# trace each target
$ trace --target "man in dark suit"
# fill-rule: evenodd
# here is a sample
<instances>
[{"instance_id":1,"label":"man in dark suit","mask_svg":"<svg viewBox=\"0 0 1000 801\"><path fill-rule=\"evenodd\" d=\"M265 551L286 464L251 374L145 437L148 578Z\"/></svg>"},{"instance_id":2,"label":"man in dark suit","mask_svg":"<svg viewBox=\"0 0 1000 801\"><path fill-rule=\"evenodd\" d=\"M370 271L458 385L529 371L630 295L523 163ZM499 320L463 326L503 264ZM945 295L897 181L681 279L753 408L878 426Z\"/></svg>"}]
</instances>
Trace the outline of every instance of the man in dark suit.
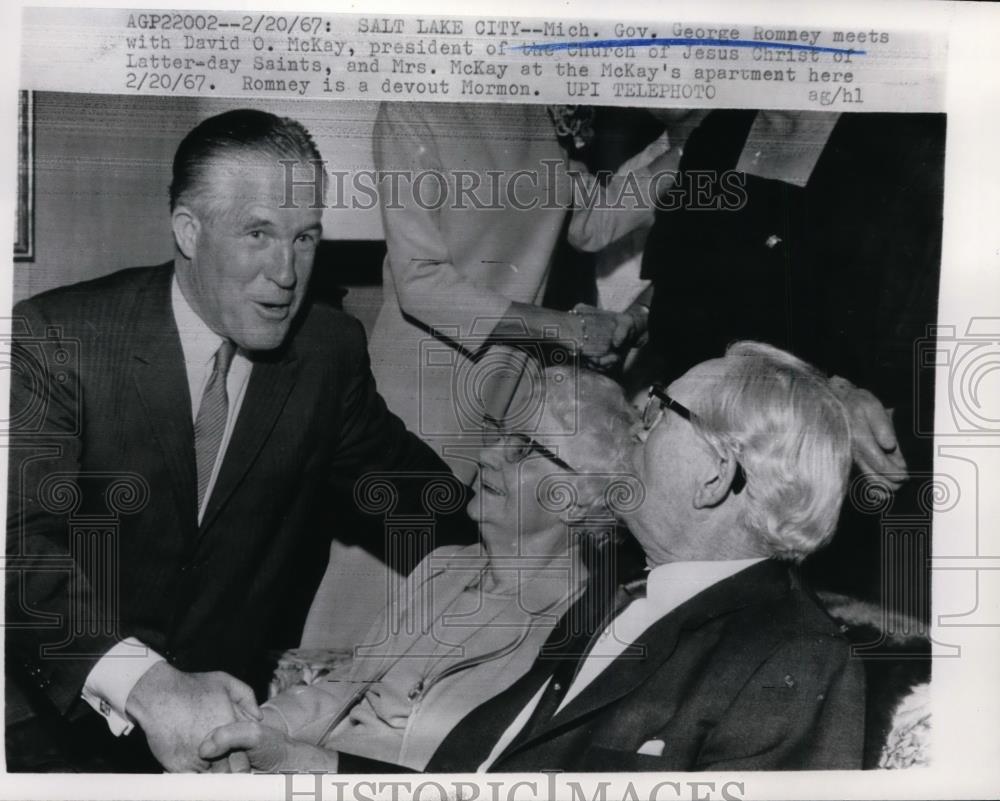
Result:
<instances>
[{"instance_id":1,"label":"man in dark suit","mask_svg":"<svg viewBox=\"0 0 1000 801\"><path fill-rule=\"evenodd\" d=\"M916 345L933 340L940 272L946 123L944 114L854 113L716 110L707 115L685 145L675 197L659 211L644 252L643 273L654 285L648 320L651 351L663 361L662 375L673 377L737 339L756 339L789 350L834 377L831 383L851 413L856 471L859 481L874 481L891 490L894 516L927 518L923 500L933 468L933 381L923 380ZM828 588L894 605L898 611L926 620L929 615L930 581L929 542L912 546L912 558L901 548L886 565L880 517L856 502L846 504L835 545L805 567L813 579Z\"/></svg>"},{"instance_id":2,"label":"man in dark suit","mask_svg":"<svg viewBox=\"0 0 1000 801\"><path fill-rule=\"evenodd\" d=\"M470 713L448 736L427 766L427 771L644 771L846 769L861 767L864 725L864 674L834 622L816 604L793 565L830 540L843 499L852 455L847 412L825 377L795 357L765 344L742 342L731 347L724 358L701 363L668 387L653 387L633 449L633 464L645 490L644 500L623 516L645 553L649 574L620 591L609 620L590 626L591 614L609 606L595 587L567 614L529 673L509 689ZM235 748L244 748L252 765L261 769L385 772L393 767L291 741L281 732L250 720L218 728L202 747L202 757L215 759Z\"/></svg>"},{"instance_id":3,"label":"man in dark suit","mask_svg":"<svg viewBox=\"0 0 1000 801\"><path fill-rule=\"evenodd\" d=\"M149 753L168 770L206 769L196 750L206 732L225 722L258 715L254 694L267 679L266 651L295 581L319 580L309 562L321 561L333 493L349 493L357 477L371 470L447 471L442 462L385 409L370 372L363 329L355 319L306 295L321 226L325 177L317 147L300 123L258 111L239 110L207 119L186 136L175 156L169 205L176 248L173 263L129 270L40 295L16 306L7 560L7 769L156 770ZM115 739L137 725L145 736Z\"/></svg>"}]
</instances>

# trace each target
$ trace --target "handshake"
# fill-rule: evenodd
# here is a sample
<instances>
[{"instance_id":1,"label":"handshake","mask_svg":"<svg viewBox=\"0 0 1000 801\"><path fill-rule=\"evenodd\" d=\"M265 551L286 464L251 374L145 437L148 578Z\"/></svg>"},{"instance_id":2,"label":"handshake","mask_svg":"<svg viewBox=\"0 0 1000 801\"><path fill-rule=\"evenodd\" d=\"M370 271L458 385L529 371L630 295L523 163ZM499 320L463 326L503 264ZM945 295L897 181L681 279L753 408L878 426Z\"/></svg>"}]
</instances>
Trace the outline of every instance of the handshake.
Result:
<instances>
[{"instance_id":1,"label":"handshake","mask_svg":"<svg viewBox=\"0 0 1000 801\"><path fill-rule=\"evenodd\" d=\"M643 344L646 338L649 308L637 302L623 312L615 312L601 309L582 303L576 305L569 314L579 321L578 329L573 335L578 343L579 353L590 368L605 371L614 368L625 356L631 348Z\"/></svg>"},{"instance_id":2,"label":"handshake","mask_svg":"<svg viewBox=\"0 0 1000 801\"><path fill-rule=\"evenodd\" d=\"M249 686L224 672L186 673L160 661L149 669L138 681L128 697L126 711L145 733L150 750L167 772L227 772L271 771L280 769L335 771L337 759L336 754L288 738L276 714L259 708Z\"/></svg>"}]
</instances>

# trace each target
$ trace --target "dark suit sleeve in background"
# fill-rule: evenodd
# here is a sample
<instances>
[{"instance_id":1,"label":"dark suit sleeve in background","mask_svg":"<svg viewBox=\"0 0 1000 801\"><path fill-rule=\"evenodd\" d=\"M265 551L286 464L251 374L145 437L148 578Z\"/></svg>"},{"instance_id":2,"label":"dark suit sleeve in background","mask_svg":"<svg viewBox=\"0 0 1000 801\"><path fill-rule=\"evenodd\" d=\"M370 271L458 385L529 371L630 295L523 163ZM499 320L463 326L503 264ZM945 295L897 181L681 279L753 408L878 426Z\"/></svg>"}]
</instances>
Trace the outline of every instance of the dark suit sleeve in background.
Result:
<instances>
[{"instance_id":1,"label":"dark suit sleeve in background","mask_svg":"<svg viewBox=\"0 0 1000 801\"><path fill-rule=\"evenodd\" d=\"M350 336L344 337L344 346L349 355L343 360L346 366L339 377L344 389L341 402L341 427L339 447L334 457L334 480L344 486L351 486L358 477L368 472L381 471L425 471L451 474L449 468L423 441L407 430L401 420L389 411L382 397L378 394L372 374L365 335L360 322L350 319Z\"/></svg>"},{"instance_id":2,"label":"dark suit sleeve in background","mask_svg":"<svg viewBox=\"0 0 1000 801\"><path fill-rule=\"evenodd\" d=\"M388 409L376 386L371 370L364 330L358 321L348 317L349 326L342 346L347 351L338 380L344 389L340 396L340 441L332 463L331 480L339 504L351 507L341 511L357 517L357 522L363 529L359 544L389 562L396 570L406 573L432 548L453 544L468 544L478 541L478 530L464 510L472 492L458 480L444 461L424 441L408 430L400 419ZM406 548L397 563L384 549L384 543L372 542L374 530L383 531L383 520L359 511L355 495L358 480L375 473L390 474L398 500L392 514L428 515L426 490L430 482L445 482L448 488L438 498L447 496L450 500L440 506L434 516L434 541L418 549Z\"/></svg>"}]
</instances>

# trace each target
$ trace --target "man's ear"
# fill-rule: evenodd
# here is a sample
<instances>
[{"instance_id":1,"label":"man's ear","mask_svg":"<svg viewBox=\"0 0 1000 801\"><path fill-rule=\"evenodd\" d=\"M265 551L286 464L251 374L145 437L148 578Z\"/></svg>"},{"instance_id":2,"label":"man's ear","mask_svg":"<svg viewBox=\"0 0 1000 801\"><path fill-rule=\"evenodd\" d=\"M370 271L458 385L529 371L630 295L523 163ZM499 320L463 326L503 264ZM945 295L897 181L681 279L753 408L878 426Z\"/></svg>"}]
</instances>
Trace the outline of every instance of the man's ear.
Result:
<instances>
[{"instance_id":1,"label":"man's ear","mask_svg":"<svg viewBox=\"0 0 1000 801\"><path fill-rule=\"evenodd\" d=\"M727 450L723 453L717 453L709 468L705 473L696 490L694 500L694 507L699 509L715 507L722 503L730 492L738 493L734 483L736 482L739 466L733 454Z\"/></svg>"},{"instance_id":2,"label":"man's ear","mask_svg":"<svg viewBox=\"0 0 1000 801\"><path fill-rule=\"evenodd\" d=\"M173 233L176 244L182 255L190 261L195 256L198 235L201 225L200 221L191 209L183 205L177 205L174 210L171 219Z\"/></svg>"}]
</instances>

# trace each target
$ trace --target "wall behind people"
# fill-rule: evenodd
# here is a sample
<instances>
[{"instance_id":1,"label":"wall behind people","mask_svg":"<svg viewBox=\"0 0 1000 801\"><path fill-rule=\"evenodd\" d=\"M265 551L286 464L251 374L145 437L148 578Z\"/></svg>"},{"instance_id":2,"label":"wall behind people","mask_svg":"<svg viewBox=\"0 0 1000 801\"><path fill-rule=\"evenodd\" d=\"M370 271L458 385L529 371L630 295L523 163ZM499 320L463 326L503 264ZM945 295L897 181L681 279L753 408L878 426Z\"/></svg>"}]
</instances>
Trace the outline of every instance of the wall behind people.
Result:
<instances>
[{"instance_id":1,"label":"wall behind people","mask_svg":"<svg viewBox=\"0 0 1000 801\"><path fill-rule=\"evenodd\" d=\"M172 259L173 251L166 198L173 154L183 135L202 119L235 107L255 107L299 119L313 135L331 171L372 169L371 134L376 104L359 102L263 101L35 92L34 97L34 129L35 139L34 260L15 264L13 293L15 302L48 289L103 275L130 266L153 264ZM383 239L377 205L370 209L328 209L324 217L325 238L333 240ZM379 289L359 286L344 303L358 307L358 316L367 323L367 307L377 308L378 299L366 297ZM379 276L380 258L372 266L375 280Z\"/></svg>"},{"instance_id":2,"label":"wall behind people","mask_svg":"<svg viewBox=\"0 0 1000 801\"><path fill-rule=\"evenodd\" d=\"M14 302L48 289L101 275L127 266L165 261L173 254L170 229L166 222L166 187L169 182L171 158L179 140L195 124L197 110L189 100L67 94L38 92L34 94L35 136L34 175L34 260L15 265Z\"/></svg>"}]
</instances>

